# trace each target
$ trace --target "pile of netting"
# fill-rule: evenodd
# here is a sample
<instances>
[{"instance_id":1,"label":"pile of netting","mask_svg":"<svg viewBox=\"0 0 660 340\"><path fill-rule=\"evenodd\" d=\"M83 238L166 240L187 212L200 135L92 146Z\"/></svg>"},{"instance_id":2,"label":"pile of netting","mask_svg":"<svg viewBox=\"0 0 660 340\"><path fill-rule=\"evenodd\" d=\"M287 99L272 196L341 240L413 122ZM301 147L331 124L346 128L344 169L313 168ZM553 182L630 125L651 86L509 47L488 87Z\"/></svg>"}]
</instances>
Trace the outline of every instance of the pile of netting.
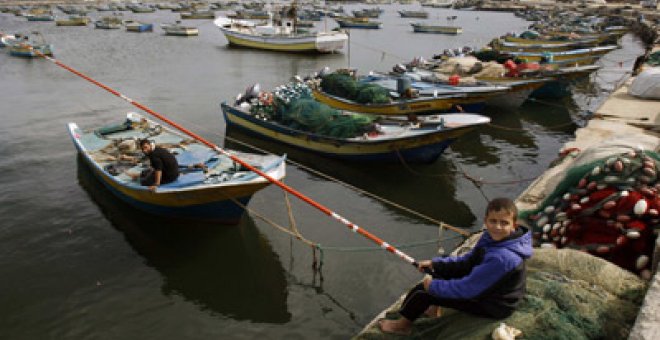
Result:
<instances>
[{"instance_id":1,"label":"pile of netting","mask_svg":"<svg viewBox=\"0 0 660 340\"><path fill-rule=\"evenodd\" d=\"M660 186L657 175L660 156L656 153L639 150L633 150L609 157L603 158L571 168L555 189L543 202L538 210L522 214L532 228L536 245L543 247L572 248L603 258L645 278L650 278L651 258L660 224L660 197L658 193Z\"/></svg>"},{"instance_id":2,"label":"pile of netting","mask_svg":"<svg viewBox=\"0 0 660 340\"><path fill-rule=\"evenodd\" d=\"M386 88L376 84L369 84L360 82L356 80L351 76L343 73L330 73L322 77L320 85L324 92L339 97L355 101L362 104L386 104L391 102L389 92Z\"/></svg>"},{"instance_id":3,"label":"pile of netting","mask_svg":"<svg viewBox=\"0 0 660 340\"><path fill-rule=\"evenodd\" d=\"M432 339L490 339L491 332L503 322L523 332L520 338L529 339L626 339L635 320L646 291L646 282L635 275L608 262L576 250L566 249L535 249L533 257L527 261L527 293L513 314L504 320L497 320L478 317L451 309L443 308L441 317L434 319L424 317L415 321L411 338ZM382 333L375 324L356 337L356 339L383 339L392 337ZM398 318L401 300L385 313L386 318Z\"/></svg>"},{"instance_id":4,"label":"pile of netting","mask_svg":"<svg viewBox=\"0 0 660 340\"><path fill-rule=\"evenodd\" d=\"M311 89L305 83L293 82L276 88L271 92L260 92L257 100L251 102L250 113L261 119L272 120L296 130L303 131L335 138L353 138L373 131L377 128L375 124L376 116L353 114L346 114L317 101L312 96Z\"/></svg>"}]
</instances>

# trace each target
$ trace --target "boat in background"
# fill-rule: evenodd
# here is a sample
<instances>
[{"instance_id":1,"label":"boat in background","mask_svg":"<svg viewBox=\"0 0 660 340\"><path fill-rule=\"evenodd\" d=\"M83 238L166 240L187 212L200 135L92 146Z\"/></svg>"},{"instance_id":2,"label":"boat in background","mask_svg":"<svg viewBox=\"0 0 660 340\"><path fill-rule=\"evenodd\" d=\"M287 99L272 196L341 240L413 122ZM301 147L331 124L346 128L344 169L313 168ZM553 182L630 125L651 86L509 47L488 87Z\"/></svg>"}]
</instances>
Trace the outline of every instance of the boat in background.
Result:
<instances>
[{"instance_id":1,"label":"boat in background","mask_svg":"<svg viewBox=\"0 0 660 340\"><path fill-rule=\"evenodd\" d=\"M140 22L132 20L123 21L127 31L132 32L152 32L153 30L153 24L149 23Z\"/></svg>"},{"instance_id":2,"label":"boat in background","mask_svg":"<svg viewBox=\"0 0 660 340\"><path fill-rule=\"evenodd\" d=\"M457 26L453 26L433 25L416 22L417 23L411 23L414 32L419 33L431 33L440 34L457 35L462 33L462 28Z\"/></svg>"},{"instance_id":3,"label":"boat in background","mask_svg":"<svg viewBox=\"0 0 660 340\"><path fill-rule=\"evenodd\" d=\"M366 18L340 17L342 18L334 18L335 20L341 28L347 28L368 29L379 29L382 27L382 23L377 21L371 21Z\"/></svg>"},{"instance_id":4,"label":"boat in background","mask_svg":"<svg viewBox=\"0 0 660 340\"><path fill-rule=\"evenodd\" d=\"M236 202L246 206L253 194L269 185L269 181L237 164L229 157L209 147L175 131L147 119L136 113L128 113L125 119L119 123L89 130L83 130L75 123L68 123L68 131L76 148L84 161L92 170L95 176L116 196L138 209L157 215L178 218L211 220L228 224L238 223L244 211ZM133 179L134 174L139 175L148 165L141 163L133 163L122 160L122 155L140 157L138 140L146 138L167 149L176 156L180 170L180 175L173 183L161 184L154 192ZM255 167L277 180L283 179L285 175L285 156L247 154L229 151L235 156Z\"/></svg>"},{"instance_id":5,"label":"boat in background","mask_svg":"<svg viewBox=\"0 0 660 340\"><path fill-rule=\"evenodd\" d=\"M215 19L215 12L209 9L205 10L195 10L188 12L181 12L180 15L181 19Z\"/></svg>"},{"instance_id":6,"label":"boat in background","mask_svg":"<svg viewBox=\"0 0 660 340\"><path fill-rule=\"evenodd\" d=\"M189 26L182 25L180 21L177 21L173 24L161 24L161 27L166 34L166 35L179 36L198 36L199 32L198 28Z\"/></svg>"},{"instance_id":7,"label":"boat in background","mask_svg":"<svg viewBox=\"0 0 660 340\"><path fill-rule=\"evenodd\" d=\"M6 35L1 38L2 42L7 46L10 55L14 56L31 58L36 57L41 57L41 54L48 56L53 56L53 50L52 45L47 43L43 37L39 32L34 32L30 35L16 34L12 37Z\"/></svg>"},{"instance_id":8,"label":"boat in background","mask_svg":"<svg viewBox=\"0 0 660 340\"><path fill-rule=\"evenodd\" d=\"M298 20L296 14L295 7L289 7L282 10L281 17L274 19L270 16L266 24L257 24L248 21L223 18L216 19L214 23L224 35L230 45L266 50L288 52L317 53L332 53L342 49L348 39L347 33L340 31L315 32L298 29Z\"/></svg>"},{"instance_id":9,"label":"boat in background","mask_svg":"<svg viewBox=\"0 0 660 340\"><path fill-rule=\"evenodd\" d=\"M101 29L117 29L121 28L122 24L122 20L120 17L114 16L106 16L94 22L95 27Z\"/></svg>"},{"instance_id":10,"label":"boat in background","mask_svg":"<svg viewBox=\"0 0 660 340\"><path fill-rule=\"evenodd\" d=\"M380 117L331 109L322 103L311 100L309 87L303 83L296 83L278 87L272 92L260 92L256 97L250 98L249 94L239 96L239 100L232 105L223 102L221 106L228 130L237 129L260 138L284 144L325 156L355 162L385 162L430 163L435 161L449 145L461 136L479 126L490 122L489 118L474 114L452 114L416 117L410 122L407 117ZM273 102L278 102L278 107L274 109ZM296 114L287 115L288 110Z\"/></svg>"},{"instance_id":11,"label":"boat in background","mask_svg":"<svg viewBox=\"0 0 660 340\"><path fill-rule=\"evenodd\" d=\"M57 26L87 26L90 22L90 18L86 16L76 15L70 15L69 17L62 19L56 19L55 22Z\"/></svg>"},{"instance_id":12,"label":"boat in background","mask_svg":"<svg viewBox=\"0 0 660 340\"><path fill-rule=\"evenodd\" d=\"M421 10L417 11L413 10L400 10L396 12L398 12L401 18L424 18L424 19L429 17L429 13L427 11Z\"/></svg>"}]
</instances>

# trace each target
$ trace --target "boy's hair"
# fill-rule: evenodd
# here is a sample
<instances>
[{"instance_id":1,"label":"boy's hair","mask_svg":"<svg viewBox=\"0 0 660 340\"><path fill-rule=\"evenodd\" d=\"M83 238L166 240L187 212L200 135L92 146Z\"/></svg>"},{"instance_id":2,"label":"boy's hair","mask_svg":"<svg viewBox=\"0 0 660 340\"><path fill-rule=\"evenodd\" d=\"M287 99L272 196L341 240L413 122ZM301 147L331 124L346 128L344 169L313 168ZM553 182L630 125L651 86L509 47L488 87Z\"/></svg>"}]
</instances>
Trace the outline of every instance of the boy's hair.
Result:
<instances>
[{"instance_id":1,"label":"boy's hair","mask_svg":"<svg viewBox=\"0 0 660 340\"><path fill-rule=\"evenodd\" d=\"M486 208L486 215L492 211L499 211L504 210L512 214L515 220L516 218L517 220L518 210L514 203L511 199L507 198L496 198L491 200L488 204Z\"/></svg>"},{"instance_id":2,"label":"boy's hair","mask_svg":"<svg viewBox=\"0 0 660 340\"><path fill-rule=\"evenodd\" d=\"M150 144L151 143L148 139L144 138L146 139L141 139L140 138L139 143L140 149L143 145L147 144Z\"/></svg>"}]
</instances>

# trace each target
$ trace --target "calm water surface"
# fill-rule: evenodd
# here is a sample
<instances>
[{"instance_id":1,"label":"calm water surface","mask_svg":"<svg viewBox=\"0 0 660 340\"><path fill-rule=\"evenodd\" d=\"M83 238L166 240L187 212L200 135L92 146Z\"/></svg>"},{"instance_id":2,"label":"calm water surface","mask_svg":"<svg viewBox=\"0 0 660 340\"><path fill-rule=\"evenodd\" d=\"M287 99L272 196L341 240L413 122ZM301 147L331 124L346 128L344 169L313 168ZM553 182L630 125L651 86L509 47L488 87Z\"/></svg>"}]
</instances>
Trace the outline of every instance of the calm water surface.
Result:
<instances>
[{"instance_id":1,"label":"calm water surface","mask_svg":"<svg viewBox=\"0 0 660 340\"><path fill-rule=\"evenodd\" d=\"M0 314L0 339L115 339L348 338L421 277L408 264L383 251L360 251L373 245L307 205L292 198L292 210L302 235L325 246L322 276L311 269L313 251L257 218L246 215L239 226L227 227L196 222L168 220L142 214L114 198L79 160L64 127L70 121L86 128L115 121L136 108L45 60L23 60L4 53L0 53L0 172ZM458 36L413 34L408 19L400 19L395 10L414 6L384 6L383 30L352 31L350 53L316 56L281 54L225 47L226 41L210 20L188 21L201 29L199 38L166 37L158 27L154 33L133 34L120 30L107 31L84 27L57 27L52 23L29 23L22 18L0 13L0 29L4 32L40 31L55 47L56 58L224 146L225 126L218 105L257 81L266 89L287 81L294 74L306 74L323 68L356 67L362 72L391 69L391 65L464 45L480 46L499 34L521 30L529 24L509 14L432 9L431 21L444 23L447 15L456 15L465 32ZM546 169L563 143L571 139L577 124L583 124L581 112L595 108L605 92L630 68L641 49L635 39L626 35L623 48L602 59L607 68L576 88L574 97L550 102L529 102L517 110L490 109L487 113L496 125L509 128L485 127L456 142L436 164L419 166L347 164L272 145L259 145L312 166L344 181L439 220L473 231L479 228L487 197L518 195L530 182L485 185L479 190L460 173L495 182L533 178ZM287 183L393 244L408 244L438 238L438 226L297 167L289 165ZM289 225L283 192L272 186L256 194L248 207L278 224ZM161 23L177 20L178 14L162 11L150 14L124 13L125 17ZM436 254L437 243L405 250L415 258L424 259ZM449 249L461 240L448 231L442 246Z\"/></svg>"}]
</instances>

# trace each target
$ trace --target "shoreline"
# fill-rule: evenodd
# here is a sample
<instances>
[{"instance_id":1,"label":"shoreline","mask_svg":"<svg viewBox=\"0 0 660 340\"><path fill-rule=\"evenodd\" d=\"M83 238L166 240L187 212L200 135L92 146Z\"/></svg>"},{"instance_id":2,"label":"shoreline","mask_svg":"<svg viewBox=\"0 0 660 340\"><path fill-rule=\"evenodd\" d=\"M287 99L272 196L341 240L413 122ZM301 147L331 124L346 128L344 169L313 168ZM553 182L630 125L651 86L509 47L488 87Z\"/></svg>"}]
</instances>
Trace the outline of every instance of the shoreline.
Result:
<instances>
[{"instance_id":1,"label":"shoreline","mask_svg":"<svg viewBox=\"0 0 660 340\"><path fill-rule=\"evenodd\" d=\"M614 88L600 104L585 126L576 130L574 139L564 144L560 151L576 148L582 151L598 145L610 138L618 136L643 136L647 145L654 145L656 151L660 144L660 103L656 100L647 100L634 97L628 94L628 89L635 77L629 71L623 78L618 81ZM660 259L660 236L656 241L652 262L652 276L648 283L648 288L628 338L637 340L648 339L656 339L660 333L660 275L658 275L658 263ZM574 157L564 157L559 163L547 169L521 193L515 201L520 210L533 210L556 188L550 184L557 178L573 165ZM660 45L649 41L658 28L642 24L635 24L632 31L647 45L646 53L660 50ZM400 304L405 295L405 291L396 301L382 311L357 334L355 338L369 338L375 334L367 332L376 326L378 319L385 317L387 313ZM472 248L481 234L477 232L461 244L452 254L459 254Z\"/></svg>"}]
</instances>

